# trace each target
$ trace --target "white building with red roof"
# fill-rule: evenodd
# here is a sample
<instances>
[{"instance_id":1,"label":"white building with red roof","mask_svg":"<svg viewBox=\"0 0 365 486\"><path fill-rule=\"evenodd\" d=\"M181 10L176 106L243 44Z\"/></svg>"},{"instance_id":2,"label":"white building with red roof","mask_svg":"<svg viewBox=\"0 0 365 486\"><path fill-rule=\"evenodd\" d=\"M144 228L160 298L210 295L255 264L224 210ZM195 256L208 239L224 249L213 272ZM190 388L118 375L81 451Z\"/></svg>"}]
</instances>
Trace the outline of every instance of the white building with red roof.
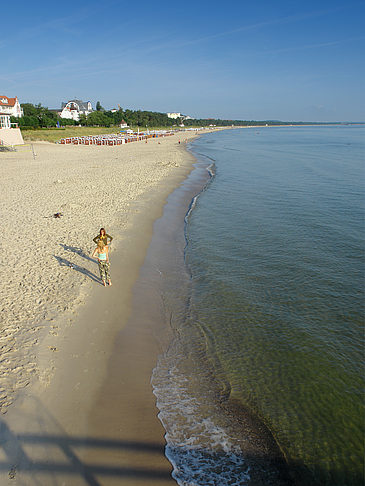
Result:
<instances>
[{"instance_id":1,"label":"white building with red roof","mask_svg":"<svg viewBox=\"0 0 365 486\"><path fill-rule=\"evenodd\" d=\"M72 120L79 121L80 115L83 114L87 116L89 114L93 111L93 109L90 101L84 102L83 101L74 99L67 102L63 102L61 106L61 110L62 110L59 114L61 118L74 119Z\"/></svg>"},{"instance_id":2,"label":"white building with red roof","mask_svg":"<svg viewBox=\"0 0 365 486\"><path fill-rule=\"evenodd\" d=\"M0 115L8 115L13 116L18 118L23 116L23 111L20 105L19 101L17 97L11 98L8 97L3 95L0 95Z\"/></svg>"},{"instance_id":3,"label":"white building with red roof","mask_svg":"<svg viewBox=\"0 0 365 486\"><path fill-rule=\"evenodd\" d=\"M17 145L24 144L21 132L19 128L17 123L11 123L11 116L19 118L19 117L23 116L23 111L20 105L18 98L10 98L4 95L0 95L0 146L13 146Z\"/></svg>"}]
</instances>

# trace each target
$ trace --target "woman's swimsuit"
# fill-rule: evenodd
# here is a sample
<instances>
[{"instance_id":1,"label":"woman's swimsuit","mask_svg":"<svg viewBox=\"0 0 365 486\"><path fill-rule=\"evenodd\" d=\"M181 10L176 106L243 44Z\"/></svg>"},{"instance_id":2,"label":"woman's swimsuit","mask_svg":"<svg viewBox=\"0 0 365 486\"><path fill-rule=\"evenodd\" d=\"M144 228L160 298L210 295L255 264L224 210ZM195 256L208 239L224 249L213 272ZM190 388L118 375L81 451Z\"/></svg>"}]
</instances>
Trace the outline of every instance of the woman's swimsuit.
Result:
<instances>
[{"instance_id":1,"label":"woman's swimsuit","mask_svg":"<svg viewBox=\"0 0 365 486\"><path fill-rule=\"evenodd\" d=\"M110 235L106 234L104 235L97 235L93 240L97 245L98 241L103 241L103 242L106 246L108 243L108 238L110 244L113 239Z\"/></svg>"}]
</instances>

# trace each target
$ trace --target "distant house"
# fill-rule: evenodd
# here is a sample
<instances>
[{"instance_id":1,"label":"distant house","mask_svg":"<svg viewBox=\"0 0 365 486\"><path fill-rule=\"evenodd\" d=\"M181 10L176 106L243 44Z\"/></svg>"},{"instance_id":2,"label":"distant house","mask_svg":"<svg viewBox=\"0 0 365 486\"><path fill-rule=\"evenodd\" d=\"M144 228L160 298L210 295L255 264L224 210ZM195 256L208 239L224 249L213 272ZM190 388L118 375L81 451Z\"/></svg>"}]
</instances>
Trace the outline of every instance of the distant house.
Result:
<instances>
[{"instance_id":1,"label":"distant house","mask_svg":"<svg viewBox=\"0 0 365 486\"><path fill-rule=\"evenodd\" d=\"M128 124L124 121L126 120L122 120L120 124L120 128L127 128L128 126Z\"/></svg>"},{"instance_id":2,"label":"distant house","mask_svg":"<svg viewBox=\"0 0 365 486\"><path fill-rule=\"evenodd\" d=\"M119 104L116 106L118 106L117 110L116 108L114 108L110 110L112 113L116 113L117 111L121 110L121 108Z\"/></svg>"},{"instance_id":3,"label":"distant house","mask_svg":"<svg viewBox=\"0 0 365 486\"><path fill-rule=\"evenodd\" d=\"M72 119L79 122L80 115L83 114L87 116L89 114L93 111L93 109L90 101L84 102L80 100L71 100L67 102L62 102L60 116L62 118Z\"/></svg>"},{"instance_id":4,"label":"distant house","mask_svg":"<svg viewBox=\"0 0 365 486\"><path fill-rule=\"evenodd\" d=\"M181 117L182 116L181 113L173 112L170 112L166 113L169 118L176 119Z\"/></svg>"},{"instance_id":5,"label":"distant house","mask_svg":"<svg viewBox=\"0 0 365 486\"><path fill-rule=\"evenodd\" d=\"M181 118L182 120L186 120L193 119L193 118L187 115L183 115L182 113L174 112L169 112L167 113L166 113L169 118L174 119Z\"/></svg>"},{"instance_id":6,"label":"distant house","mask_svg":"<svg viewBox=\"0 0 365 486\"><path fill-rule=\"evenodd\" d=\"M16 117L18 117L18 118L23 116L23 111L20 105L19 101L17 97L13 98L10 98L6 96L0 95L0 114L4 114Z\"/></svg>"}]
</instances>

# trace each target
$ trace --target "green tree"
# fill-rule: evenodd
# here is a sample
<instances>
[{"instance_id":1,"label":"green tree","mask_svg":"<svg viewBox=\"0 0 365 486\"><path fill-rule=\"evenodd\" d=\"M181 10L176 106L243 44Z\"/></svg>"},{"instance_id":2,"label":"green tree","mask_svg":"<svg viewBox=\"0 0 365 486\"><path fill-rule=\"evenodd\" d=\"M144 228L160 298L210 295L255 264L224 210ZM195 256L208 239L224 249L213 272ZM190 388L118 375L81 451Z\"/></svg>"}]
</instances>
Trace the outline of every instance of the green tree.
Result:
<instances>
[{"instance_id":1,"label":"green tree","mask_svg":"<svg viewBox=\"0 0 365 486\"><path fill-rule=\"evenodd\" d=\"M37 117L38 116L25 115L22 117L18 118L17 123L19 123L19 128L26 127L39 128L39 121Z\"/></svg>"},{"instance_id":2,"label":"green tree","mask_svg":"<svg viewBox=\"0 0 365 486\"><path fill-rule=\"evenodd\" d=\"M80 114L79 119L79 124L83 126L86 126L87 124L87 116L84 114Z\"/></svg>"},{"instance_id":3,"label":"green tree","mask_svg":"<svg viewBox=\"0 0 365 486\"><path fill-rule=\"evenodd\" d=\"M60 126L66 126L79 124L80 123L72 119L68 119L59 117L57 117L57 121L59 122Z\"/></svg>"},{"instance_id":4,"label":"green tree","mask_svg":"<svg viewBox=\"0 0 365 486\"><path fill-rule=\"evenodd\" d=\"M43 107L40 103L36 105L33 105L29 103L21 104L24 114L19 120L19 126L31 126L34 128L41 127L45 127L56 126L57 120L57 113L50 111L47 107Z\"/></svg>"},{"instance_id":5,"label":"green tree","mask_svg":"<svg viewBox=\"0 0 365 486\"><path fill-rule=\"evenodd\" d=\"M30 103L22 103L21 106L23 110L24 116L37 116L38 109L32 104Z\"/></svg>"},{"instance_id":6,"label":"green tree","mask_svg":"<svg viewBox=\"0 0 365 486\"><path fill-rule=\"evenodd\" d=\"M101 106L100 101L97 101L96 106L96 111L105 111L103 107Z\"/></svg>"},{"instance_id":7,"label":"green tree","mask_svg":"<svg viewBox=\"0 0 365 486\"><path fill-rule=\"evenodd\" d=\"M109 127L111 124L111 119L102 112L94 111L88 115L86 125L89 126L94 126L94 125L98 126L102 126Z\"/></svg>"}]
</instances>

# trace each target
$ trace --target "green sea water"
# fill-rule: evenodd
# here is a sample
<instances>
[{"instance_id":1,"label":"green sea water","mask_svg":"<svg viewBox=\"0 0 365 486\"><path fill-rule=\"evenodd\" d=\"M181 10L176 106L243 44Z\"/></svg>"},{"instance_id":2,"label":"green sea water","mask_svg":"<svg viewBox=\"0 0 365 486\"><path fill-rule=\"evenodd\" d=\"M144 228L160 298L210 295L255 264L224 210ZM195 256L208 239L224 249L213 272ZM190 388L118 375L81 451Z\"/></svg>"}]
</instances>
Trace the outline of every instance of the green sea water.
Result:
<instances>
[{"instance_id":1,"label":"green sea water","mask_svg":"<svg viewBox=\"0 0 365 486\"><path fill-rule=\"evenodd\" d=\"M190 281L186 291L184 312L180 312L175 324L177 336L172 351L161 366L166 371L159 377L157 396L167 435L167 454L175 468L174 476L179 485L234 485L249 484L255 468L245 462L242 432L236 433L220 417L205 375L206 363L225 393L244 409L251 411L271 432L288 462L297 485L359 486L364 484L364 310L365 229L364 178L365 127L341 126L335 127L287 127L232 130L204 135L190 146L197 159L211 165L214 175L207 187L196 199L186 219L185 263ZM218 466L215 454L218 449L222 451ZM198 360L191 352L197 348Z\"/></svg>"},{"instance_id":2,"label":"green sea water","mask_svg":"<svg viewBox=\"0 0 365 486\"><path fill-rule=\"evenodd\" d=\"M221 365L220 371L231 384L231 395L252 408L271 429L280 446L290 460L305 466L320 484L343 485L363 485L364 402L363 390L364 352L364 127L332 127L233 130L205 137L193 144L193 152L211 157L216 165L216 178L200 198L189 220L188 231L187 263L192 273L192 301L199 324L214 341L214 351Z\"/></svg>"}]
</instances>

